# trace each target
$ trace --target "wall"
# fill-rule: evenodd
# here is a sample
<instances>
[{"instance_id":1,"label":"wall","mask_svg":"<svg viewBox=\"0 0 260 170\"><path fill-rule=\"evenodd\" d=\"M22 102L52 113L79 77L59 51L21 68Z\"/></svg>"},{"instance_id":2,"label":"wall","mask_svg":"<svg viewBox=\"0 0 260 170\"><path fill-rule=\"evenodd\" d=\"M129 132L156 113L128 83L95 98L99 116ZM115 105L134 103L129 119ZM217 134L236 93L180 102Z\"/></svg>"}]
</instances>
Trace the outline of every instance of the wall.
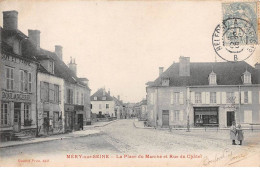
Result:
<instances>
[{"instance_id":1,"label":"wall","mask_svg":"<svg viewBox=\"0 0 260 170\"><path fill-rule=\"evenodd\" d=\"M115 115L115 110L114 112L115 106L115 102L113 101L91 101L92 107L91 112L97 114L99 114L100 110L101 111L103 115L107 113L112 117L116 116ZM106 105L107 104L109 104L109 108L107 110ZM101 105L101 110L99 107L100 103Z\"/></svg>"}]
</instances>

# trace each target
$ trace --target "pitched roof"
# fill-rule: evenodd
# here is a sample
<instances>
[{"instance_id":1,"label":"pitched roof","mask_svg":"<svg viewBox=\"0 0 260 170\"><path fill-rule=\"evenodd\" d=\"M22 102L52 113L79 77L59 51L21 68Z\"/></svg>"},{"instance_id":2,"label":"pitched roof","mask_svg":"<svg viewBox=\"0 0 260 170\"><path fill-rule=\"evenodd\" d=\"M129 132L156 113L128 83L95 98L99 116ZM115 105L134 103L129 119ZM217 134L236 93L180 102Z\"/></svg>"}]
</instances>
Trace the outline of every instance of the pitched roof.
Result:
<instances>
[{"instance_id":1,"label":"pitched roof","mask_svg":"<svg viewBox=\"0 0 260 170\"><path fill-rule=\"evenodd\" d=\"M179 63L174 63L153 82L148 84L148 87L159 86L161 86L161 79L164 78L169 78L169 86L190 86L209 85L208 79L209 75L212 71L213 70L217 77L217 84L220 85L242 85L243 83L241 77L246 70L247 70L251 73L252 79L252 84L260 84L260 70L255 69L255 68L248 64L244 61L239 61L241 62L198 62L190 63L190 76L179 76Z\"/></svg>"},{"instance_id":2,"label":"pitched roof","mask_svg":"<svg viewBox=\"0 0 260 170\"><path fill-rule=\"evenodd\" d=\"M73 71L69 69L69 67L59 58L55 52L53 52L43 49L42 48L38 49L36 47L31 41L27 40L25 40L22 45L24 50L22 51L26 54L32 56L30 55L36 56L36 57L38 61L47 59L55 61L54 62L54 75L58 77L62 78L66 81L70 82L71 83L77 83L84 86L90 90L90 88L84 83L83 83L81 79L77 77ZM40 67L39 71L46 73L46 70Z\"/></svg>"},{"instance_id":3,"label":"pitched roof","mask_svg":"<svg viewBox=\"0 0 260 170\"><path fill-rule=\"evenodd\" d=\"M103 89L101 88L97 90L90 98L91 101L114 101L113 97L112 97ZM106 100L102 100L103 97L106 97ZM97 100L94 100L94 97L97 97ZM104 91L104 95L103 93Z\"/></svg>"},{"instance_id":4,"label":"pitched roof","mask_svg":"<svg viewBox=\"0 0 260 170\"><path fill-rule=\"evenodd\" d=\"M119 99L113 96L113 98L115 102L116 105L122 105L123 107L123 102L121 100L117 100Z\"/></svg>"}]
</instances>

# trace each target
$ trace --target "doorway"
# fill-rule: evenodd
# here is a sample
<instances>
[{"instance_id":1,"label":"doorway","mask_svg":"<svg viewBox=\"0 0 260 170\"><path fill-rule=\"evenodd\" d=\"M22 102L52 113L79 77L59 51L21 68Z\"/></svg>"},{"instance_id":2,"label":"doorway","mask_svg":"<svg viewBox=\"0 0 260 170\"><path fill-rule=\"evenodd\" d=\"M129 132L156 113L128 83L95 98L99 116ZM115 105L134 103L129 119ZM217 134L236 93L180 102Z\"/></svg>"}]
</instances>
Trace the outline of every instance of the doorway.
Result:
<instances>
[{"instance_id":1,"label":"doorway","mask_svg":"<svg viewBox=\"0 0 260 170\"><path fill-rule=\"evenodd\" d=\"M162 113L162 126L165 127L169 127L169 110L163 110Z\"/></svg>"},{"instance_id":2,"label":"doorway","mask_svg":"<svg viewBox=\"0 0 260 170\"><path fill-rule=\"evenodd\" d=\"M44 111L43 115L44 119L43 123L44 133L47 134L49 133L49 123L50 125L49 120L49 112L48 111Z\"/></svg>"},{"instance_id":3,"label":"doorway","mask_svg":"<svg viewBox=\"0 0 260 170\"><path fill-rule=\"evenodd\" d=\"M14 124L13 128L14 132L20 132L21 128L21 103L14 103Z\"/></svg>"},{"instance_id":4,"label":"doorway","mask_svg":"<svg viewBox=\"0 0 260 170\"><path fill-rule=\"evenodd\" d=\"M79 114L77 115L78 117L78 123L77 121L79 129L79 130L83 130L83 114Z\"/></svg>"},{"instance_id":5,"label":"doorway","mask_svg":"<svg viewBox=\"0 0 260 170\"><path fill-rule=\"evenodd\" d=\"M235 121L235 112L233 111L228 111L227 114L227 126L231 126L233 121Z\"/></svg>"}]
</instances>

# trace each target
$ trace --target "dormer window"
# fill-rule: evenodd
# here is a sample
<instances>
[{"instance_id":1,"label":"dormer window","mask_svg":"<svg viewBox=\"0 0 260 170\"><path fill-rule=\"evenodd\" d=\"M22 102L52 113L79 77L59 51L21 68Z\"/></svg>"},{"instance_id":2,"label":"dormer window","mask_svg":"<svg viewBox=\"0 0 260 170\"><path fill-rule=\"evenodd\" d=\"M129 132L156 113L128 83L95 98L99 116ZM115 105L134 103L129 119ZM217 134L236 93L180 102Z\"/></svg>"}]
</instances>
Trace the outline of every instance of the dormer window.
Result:
<instances>
[{"instance_id":1,"label":"dormer window","mask_svg":"<svg viewBox=\"0 0 260 170\"><path fill-rule=\"evenodd\" d=\"M103 95L102 100L106 100L106 97L104 96Z\"/></svg>"},{"instance_id":2,"label":"dormer window","mask_svg":"<svg viewBox=\"0 0 260 170\"><path fill-rule=\"evenodd\" d=\"M216 74L212 71L209 76L209 85L216 85L217 83L217 78Z\"/></svg>"},{"instance_id":3,"label":"dormer window","mask_svg":"<svg viewBox=\"0 0 260 170\"><path fill-rule=\"evenodd\" d=\"M251 73L247 71L243 74L243 83L246 84L251 84Z\"/></svg>"},{"instance_id":4,"label":"dormer window","mask_svg":"<svg viewBox=\"0 0 260 170\"><path fill-rule=\"evenodd\" d=\"M54 74L54 62L50 60L49 61L49 72L52 74Z\"/></svg>"},{"instance_id":5,"label":"dormer window","mask_svg":"<svg viewBox=\"0 0 260 170\"><path fill-rule=\"evenodd\" d=\"M95 95L94 98L95 102L97 99L97 97Z\"/></svg>"},{"instance_id":6,"label":"dormer window","mask_svg":"<svg viewBox=\"0 0 260 170\"><path fill-rule=\"evenodd\" d=\"M162 78L162 86L169 86L169 78Z\"/></svg>"}]
</instances>

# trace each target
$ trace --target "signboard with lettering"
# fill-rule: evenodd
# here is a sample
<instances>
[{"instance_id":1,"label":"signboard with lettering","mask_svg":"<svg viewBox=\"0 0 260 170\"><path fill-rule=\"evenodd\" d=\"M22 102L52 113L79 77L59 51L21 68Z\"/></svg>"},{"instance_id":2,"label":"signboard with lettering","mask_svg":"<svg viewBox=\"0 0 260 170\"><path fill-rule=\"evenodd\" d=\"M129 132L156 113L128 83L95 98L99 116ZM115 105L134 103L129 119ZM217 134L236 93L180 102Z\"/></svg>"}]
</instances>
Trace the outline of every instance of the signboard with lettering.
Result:
<instances>
[{"instance_id":1,"label":"signboard with lettering","mask_svg":"<svg viewBox=\"0 0 260 170\"><path fill-rule=\"evenodd\" d=\"M10 92L2 91L2 98L3 100L14 101L31 101L31 94L26 93L28 94L17 92Z\"/></svg>"},{"instance_id":2,"label":"signboard with lettering","mask_svg":"<svg viewBox=\"0 0 260 170\"><path fill-rule=\"evenodd\" d=\"M31 63L29 61L19 58L9 55L3 53L2 55L2 59L4 60L13 62L18 64L22 64L30 66Z\"/></svg>"}]
</instances>

